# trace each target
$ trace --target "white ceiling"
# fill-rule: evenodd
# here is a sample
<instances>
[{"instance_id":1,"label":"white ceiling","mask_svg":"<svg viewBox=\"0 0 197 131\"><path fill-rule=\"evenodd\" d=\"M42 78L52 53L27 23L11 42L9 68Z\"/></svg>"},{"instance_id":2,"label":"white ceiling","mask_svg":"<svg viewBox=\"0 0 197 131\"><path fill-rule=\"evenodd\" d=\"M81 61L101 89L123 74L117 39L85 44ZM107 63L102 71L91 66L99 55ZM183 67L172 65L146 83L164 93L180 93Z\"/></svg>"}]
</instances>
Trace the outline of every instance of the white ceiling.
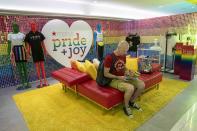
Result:
<instances>
[{"instance_id":1,"label":"white ceiling","mask_svg":"<svg viewBox=\"0 0 197 131\"><path fill-rule=\"evenodd\" d=\"M197 12L197 5L189 3L185 0L1 0L0 9L0 14L19 14L17 13L25 14L29 14L52 15L60 15L78 17L82 16L85 17L92 17L120 19L142 19L169 15L187 13L193 12Z\"/></svg>"}]
</instances>

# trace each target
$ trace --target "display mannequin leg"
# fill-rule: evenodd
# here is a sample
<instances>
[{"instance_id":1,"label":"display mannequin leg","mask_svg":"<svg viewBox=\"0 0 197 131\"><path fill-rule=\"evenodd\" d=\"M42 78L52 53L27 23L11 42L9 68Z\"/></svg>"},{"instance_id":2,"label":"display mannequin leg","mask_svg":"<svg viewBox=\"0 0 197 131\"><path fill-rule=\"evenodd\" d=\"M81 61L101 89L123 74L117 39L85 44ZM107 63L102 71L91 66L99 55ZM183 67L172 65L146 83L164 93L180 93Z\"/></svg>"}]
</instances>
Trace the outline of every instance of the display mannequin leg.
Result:
<instances>
[{"instance_id":1,"label":"display mannequin leg","mask_svg":"<svg viewBox=\"0 0 197 131\"><path fill-rule=\"evenodd\" d=\"M22 62L21 65L22 63L22 67L24 74L25 83L27 84L26 88L30 88L31 87L28 80L28 76L27 69L26 62Z\"/></svg>"},{"instance_id":2,"label":"display mannequin leg","mask_svg":"<svg viewBox=\"0 0 197 131\"><path fill-rule=\"evenodd\" d=\"M42 75L44 79L44 86L47 86L48 84L47 79L46 81L46 76L44 64L44 61L42 61L40 62L42 73Z\"/></svg>"},{"instance_id":3,"label":"display mannequin leg","mask_svg":"<svg viewBox=\"0 0 197 131\"><path fill-rule=\"evenodd\" d=\"M38 88L41 87L42 87L42 80L40 74L40 62L36 62L35 64L37 73L37 76L40 82L40 86L39 84Z\"/></svg>"},{"instance_id":4,"label":"display mannequin leg","mask_svg":"<svg viewBox=\"0 0 197 131\"><path fill-rule=\"evenodd\" d=\"M17 89L19 90L24 89L25 85L24 75L22 67L22 64L18 62L16 62L16 67L19 74L20 84L21 82L22 86L19 86Z\"/></svg>"},{"instance_id":5,"label":"display mannequin leg","mask_svg":"<svg viewBox=\"0 0 197 131\"><path fill-rule=\"evenodd\" d=\"M98 60L101 61L103 60L104 46L97 46L97 52Z\"/></svg>"}]
</instances>

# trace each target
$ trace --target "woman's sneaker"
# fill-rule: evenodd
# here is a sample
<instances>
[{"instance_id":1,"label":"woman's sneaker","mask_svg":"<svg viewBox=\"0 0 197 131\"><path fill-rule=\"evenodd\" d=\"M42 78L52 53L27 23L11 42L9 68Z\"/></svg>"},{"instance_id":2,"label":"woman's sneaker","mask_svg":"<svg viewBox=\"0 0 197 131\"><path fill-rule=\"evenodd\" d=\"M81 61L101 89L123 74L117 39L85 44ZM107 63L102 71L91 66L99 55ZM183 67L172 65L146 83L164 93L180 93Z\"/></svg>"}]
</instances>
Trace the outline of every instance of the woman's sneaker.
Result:
<instances>
[{"instance_id":1,"label":"woman's sneaker","mask_svg":"<svg viewBox=\"0 0 197 131\"><path fill-rule=\"evenodd\" d=\"M128 118L133 118L133 116L130 108L128 107L123 107L124 113L128 116L130 117Z\"/></svg>"},{"instance_id":2,"label":"woman's sneaker","mask_svg":"<svg viewBox=\"0 0 197 131\"><path fill-rule=\"evenodd\" d=\"M134 102L130 102L129 100L129 106L130 106L140 111L142 111L141 107L136 103Z\"/></svg>"}]
</instances>

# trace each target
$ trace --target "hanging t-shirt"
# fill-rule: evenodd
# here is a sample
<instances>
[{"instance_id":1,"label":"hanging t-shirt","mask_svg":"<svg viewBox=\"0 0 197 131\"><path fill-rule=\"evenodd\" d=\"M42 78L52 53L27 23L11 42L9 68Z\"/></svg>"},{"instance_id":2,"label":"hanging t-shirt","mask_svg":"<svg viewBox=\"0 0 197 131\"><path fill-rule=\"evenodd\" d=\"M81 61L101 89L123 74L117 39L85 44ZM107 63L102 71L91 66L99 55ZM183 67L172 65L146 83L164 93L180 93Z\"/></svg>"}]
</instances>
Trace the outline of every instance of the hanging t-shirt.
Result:
<instances>
[{"instance_id":1,"label":"hanging t-shirt","mask_svg":"<svg viewBox=\"0 0 197 131\"><path fill-rule=\"evenodd\" d=\"M8 40L11 41L12 46L21 45L23 45L23 43L25 36L23 33L19 32L17 34L11 33L8 34Z\"/></svg>"},{"instance_id":2,"label":"hanging t-shirt","mask_svg":"<svg viewBox=\"0 0 197 131\"><path fill-rule=\"evenodd\" d=\"M136 35L130 35L126 37L126 41L128 42L132 42L132 45L130 45L129 50L129 51L133 51L136 52L137 50L137 45L141 44L140 43L140 36Z\"/></svg>"},{"instance_id":3,"label":"hanging t-shirt","mask_svg":"<svg viewBox=\"0 0 197 131\"><path fill-rule=\"evenodd\" d=\"M33 58L34 63L35 62L40 61L44 61L44 56L43 52L42 45L41 45L43 40L45 39L44 35L40 32L36 31L35 33L31 31L26 35L25 40L25 42L29 43L29 45L30 45Z\"/></svg>"}]
</instances>

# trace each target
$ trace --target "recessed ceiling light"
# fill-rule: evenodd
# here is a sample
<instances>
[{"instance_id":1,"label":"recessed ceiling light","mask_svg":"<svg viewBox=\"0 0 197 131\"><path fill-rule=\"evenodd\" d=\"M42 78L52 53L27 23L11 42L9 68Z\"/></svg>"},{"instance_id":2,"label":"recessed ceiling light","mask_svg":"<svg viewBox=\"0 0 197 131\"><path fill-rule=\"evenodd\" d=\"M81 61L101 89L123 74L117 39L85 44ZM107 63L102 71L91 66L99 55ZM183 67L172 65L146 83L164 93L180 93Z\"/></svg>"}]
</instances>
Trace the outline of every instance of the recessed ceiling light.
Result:
<instances>
[{"instance_id":1,"label":"recessed ceiling light","mask_svg":"<svg viewBox=\"0 0 197 131\"><path fill-rule=\"evenodd\" d=\"M96 4L98 2L95 0L92 2Z\"/></svg>"},{"instance_id":2,"label":"recessed ceiling light","mask_svg":"<svg viewBox=\"0 0 197 131\"><path fill-rule=\"evenodd\" d=\"M157 7L162 8L165 6L161 5Z\"/></svg>"},{"instance_id":3,"label":"recessed ceiling light","mask_svg":"<svg viewBox=\"0 0 197 131\"><path fill-rule=\"evenodd\" d=\"M195 8L193 5L192 8Z\"/></svg>"}]
</instances>

